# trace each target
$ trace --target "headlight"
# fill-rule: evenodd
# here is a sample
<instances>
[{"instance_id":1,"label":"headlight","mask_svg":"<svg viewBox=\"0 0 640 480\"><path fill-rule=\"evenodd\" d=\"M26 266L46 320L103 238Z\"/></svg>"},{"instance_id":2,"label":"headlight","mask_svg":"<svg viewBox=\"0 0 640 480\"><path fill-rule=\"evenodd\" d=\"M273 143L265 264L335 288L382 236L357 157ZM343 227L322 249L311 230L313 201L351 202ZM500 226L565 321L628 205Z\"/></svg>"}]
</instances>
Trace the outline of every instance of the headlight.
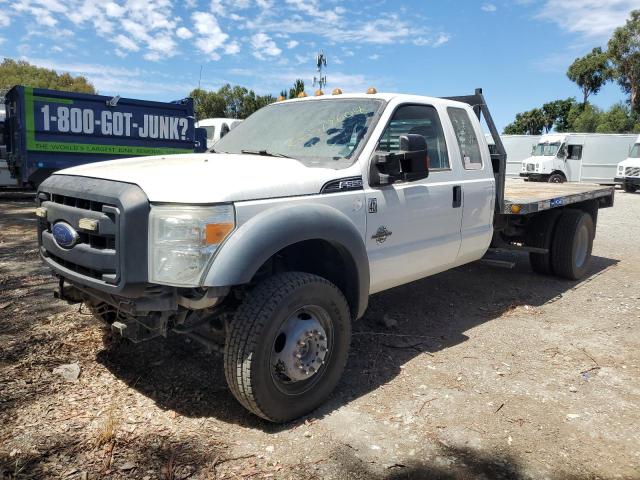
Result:
<instances>
[{"instance_id":1,"label":"headlight","mask_svg":"<svg viewBox=\"0 0 640 480\"><path fill-rule=\"evenodd\" d=\"M623 173L624 169L624 167L622 166L618 166L618 171L619 173Z\"/></svg>"},{"instance_id":2,"label":"headlight","mask_svg":"<svg viewBox=\"0 0 640 480\"><path fill-rule=\"evenodd\" d=\"M535 166L535 170L538 171L539 171L539 165L540 167L539 163L536 163Z\"/></svg>"},{"instance_id":3,"label":"headlight","mask_svg":"<svg viewBox=\"0 0 640 480\"><path fill-rule=\"evenodd\" d=\"M149 282L177 286L198 286L205 269L218 247L235 227L235 217L233 205L224 205L208 207L172 206L152 206L149 221Z\"/></svg>"}]
</instances>

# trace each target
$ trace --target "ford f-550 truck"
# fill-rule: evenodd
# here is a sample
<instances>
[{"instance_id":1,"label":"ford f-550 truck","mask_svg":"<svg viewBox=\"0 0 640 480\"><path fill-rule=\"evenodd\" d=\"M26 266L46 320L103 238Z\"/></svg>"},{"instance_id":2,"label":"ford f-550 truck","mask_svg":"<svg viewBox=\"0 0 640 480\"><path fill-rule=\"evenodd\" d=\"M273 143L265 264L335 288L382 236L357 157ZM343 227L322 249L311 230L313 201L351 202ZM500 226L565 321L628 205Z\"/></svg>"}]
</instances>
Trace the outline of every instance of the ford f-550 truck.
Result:
<instances>
[{"instance_id":1,"label":"ford f-550 truck","mask_svg":"<svg viewBox=\"0 0 640 480\"><path fill-rule=\"evenodd\" d=\"M490 247L528 251L534 271L577 280L588 272L598 210L613 204L613 187L516 183L505 188L506 155L480 90L471 96L446 98L374 93L337 94L277 102L256 112L219 141L211 153L126 159L82 166L57 172L42 184L37 195L41 257L59 279L58 296L70 302L84 302L120 335L135 342L172 333L186 335L224 354L225 374L233 395L249 410L270 421L283 422L305 414L321 404L335 387L347 362L352 322L363 316L372 294L481 259ZM497 147L491 155L479 120L483 114Z\"/></svg>"}]
</instances>

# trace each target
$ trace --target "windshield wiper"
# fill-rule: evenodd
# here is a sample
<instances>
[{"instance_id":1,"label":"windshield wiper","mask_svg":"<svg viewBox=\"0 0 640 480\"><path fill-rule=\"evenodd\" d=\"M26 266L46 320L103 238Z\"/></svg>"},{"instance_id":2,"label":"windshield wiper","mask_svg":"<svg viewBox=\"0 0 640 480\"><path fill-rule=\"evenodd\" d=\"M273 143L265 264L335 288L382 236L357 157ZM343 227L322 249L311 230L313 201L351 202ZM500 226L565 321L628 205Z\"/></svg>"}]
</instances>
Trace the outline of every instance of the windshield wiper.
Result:
<instances>
[{"instance_id":1,"label":"windshield wiper","mask_svg":"<svg viewBox=\"0 0 640 480\"><path fill-rule=\"evenodd\" d=\"M246 150L244 149L240 151L243 154L251 154L256 155L273 157L286 158L293 158L291 157L280 153L274 152L270 152L266 150Z\"/></svg>"}]
</instances>

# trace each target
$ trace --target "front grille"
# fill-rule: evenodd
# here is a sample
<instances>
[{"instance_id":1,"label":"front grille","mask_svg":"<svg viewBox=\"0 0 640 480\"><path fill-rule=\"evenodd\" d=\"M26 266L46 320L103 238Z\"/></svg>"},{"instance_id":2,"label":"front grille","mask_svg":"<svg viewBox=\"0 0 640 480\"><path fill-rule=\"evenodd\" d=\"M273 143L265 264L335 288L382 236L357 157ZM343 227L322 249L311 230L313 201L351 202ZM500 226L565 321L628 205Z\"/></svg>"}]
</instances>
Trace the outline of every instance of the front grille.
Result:
<instances>
[{"instance_id":1,"label":"front grille","mask_svg":"<svg viewBox=\"0 0 640 480\"><path fill-rule=\"evenodd\" d=\"M625 176L630 177L640 177L640 167L626 167L625 172Z\"/></svg>"},{"instance_id":2,"label":"front grille","mask_svg":"<svg viewBox=\"0 0 640 480\"><path fill-rule=\"evenodd\" d=\"M39 204L46 212L45 218L39 218L38 227L40 251L45 263L60 276L75 284L82 285L110 294L133 298L141 294L147 284L147 245L148 219L150 208L146 195L137 185L102 179L55 174L41 184L37 197ZM54 239L52 229L57 222L65 222L75 230L78 235L77 242L69 248L63 248ZM80 224L91 228L80 228Z\"/></svg>"},{"instance_id":3,"label":"front grille","mask_svg":"<svg viewBox=\"0 0 640 480\"><path fill-rule=\"evenodd\" d=\"M92 278L98 280L103 280L104 276L110 274L102 270L96 270L89 268L83 266L56 256L48 252L48 257L56 263L61 266L67 269L77 273L83 276ZM115 269L111 274L115 274Z\"/></svg>"},{"instance_id":4,"label":"front grille","mask_svg":"<svg viewBox=\"0 0 640 480\"><path fill-rule=\"evenodd\" d=\"M117 222L118 208L114 205L75 196L52 194L49 200L41 201L41 206L47 209L47 219L40 222L40 235L45 254L51 261L82 276L102 281L113 282L117 277L117 238L118 226ZM75 229L78 235L78 242L72 247L67 249L59 246L54 239L52 231L53 227L58 222L65 222ZM97 231L88 231L79 227L79 221L83 218L89 218L98 221Z\"/></svg>"},{"instance_id":5,"label":"front grille","mask_svg":"<svg viewBox=\"0 0 640 480\"><path fill-rule=\"evenodd\" d=\"M103 210L104 203L88 199L71 196L62 195L58 194L51 194L51 202L63 205L71 206L77 208L98 212L102 212Z\"/></svg>"},{"instance_id":6,"label":"front grille","mask_svg":"<svg viewBox=\"0 0 640 480\"><path fill-rule=\"evenodd\" d=\"M527 164L526 166L526 170L529 172L533 172L535 168L535 165L533 164Z\"/></svg>"}]
</instances>

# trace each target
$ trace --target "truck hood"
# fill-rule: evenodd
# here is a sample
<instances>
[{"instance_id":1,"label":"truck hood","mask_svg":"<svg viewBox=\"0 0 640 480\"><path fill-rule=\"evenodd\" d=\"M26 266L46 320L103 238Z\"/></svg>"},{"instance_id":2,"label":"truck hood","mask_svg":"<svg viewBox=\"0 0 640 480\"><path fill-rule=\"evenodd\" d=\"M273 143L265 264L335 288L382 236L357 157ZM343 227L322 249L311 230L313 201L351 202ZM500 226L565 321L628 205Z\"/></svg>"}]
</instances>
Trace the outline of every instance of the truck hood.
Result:
<instances>
[{"instance_id":1,"label":"truck hood","mask_svg":"<svg viewBox=\"0 0 640 480\"><path fill-rule=\"evenodd\" d=\"M629 158L619 163L618 166L627 167L640 167L640 158Z\"/></svg>"},{"instance_id":2,"label":"truck hood","mask_svg":"<svg viewBox=\"0 0 640 480\"><path fill-rule=\"evenodd\" d=\"M207 204L314 194L318 194L324 184L332 180L360 174L356 164L344 170L310 167L294 159L242 154L207 153L148 157L141 157L87 164L59 171L55 174L79 176L111 180L135 184L142 188L151 202L158 202Z\"/></svg>"}]
</instances>

